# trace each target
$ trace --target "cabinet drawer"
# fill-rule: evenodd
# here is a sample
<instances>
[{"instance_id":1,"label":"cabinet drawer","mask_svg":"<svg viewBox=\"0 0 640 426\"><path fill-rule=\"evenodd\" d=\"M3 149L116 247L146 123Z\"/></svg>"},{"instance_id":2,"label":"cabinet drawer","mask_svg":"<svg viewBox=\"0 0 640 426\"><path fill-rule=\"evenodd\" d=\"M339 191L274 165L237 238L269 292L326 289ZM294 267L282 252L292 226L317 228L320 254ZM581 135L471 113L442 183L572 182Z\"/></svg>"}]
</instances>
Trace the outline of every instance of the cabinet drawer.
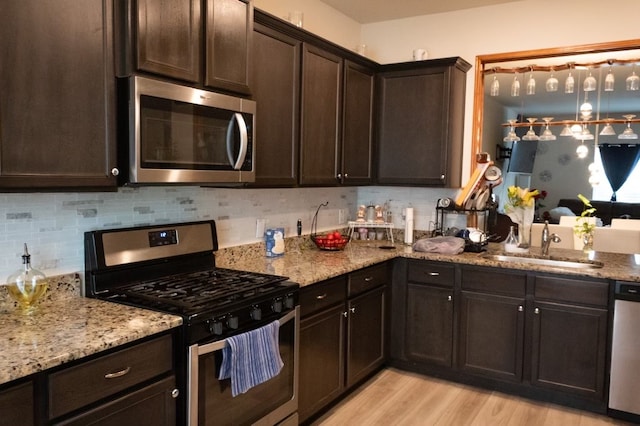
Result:
<instances>
[{"instance_id":1,"label":"cabinet drawer","mask_svg":"<svg viewBox=\"0 0 640 426\"><path fill-rule=\"evenodd\" d=\"M439 263L421 261L417 262L410 262L408 269L408 281L414 283L421 283L442 286L452 288L454 284L455 272L455 267L452 265L447 265Z\"/></svg>"},{"instance_id":2,"label":"cabinet drawer","mask_svg":"<svg viewBox=\"0 0 640 426\"><path fill-rule=\"evenodd\" d=\"M573 303L607 307L608 303L609 287L607 282L584 279L565 278L545 276L536 276L534 293L536 300L542 299L546 300Z\"/></svg>"},{"instance_id":3,"label":"cabinet drawer","mask_svg":"<svg viewBox=\"0 0 640 426\"><path fill-rule=\"evenodd\" d=\"M35 425L34 412L34 384L30 381L22 384L12 386L4 390L0 390L0 424L4 425L21 426L28 426Z\"/></svg>"},{"instance_id":4,"label":"cabinet drawer","mask_svg":"<svg viewBox=\"0 0 640 426\"><path fill-rule=\"evenodd\" d=\"M308 315L338 303L344 303L346 296L346 276L342 276L331 279L315 284L301 288L300 293L300 303L301 317Z\"/></svg>"},{"instance_id":5,"label":"cabinet drawer","mask_svg":"<svg viewBox=\"0 0 640 426\"><path fill-rule=\"evenodd\" d=\"M164 373L172 370L172 339L169 334L80 364L49 375L48 379L49 391L49 418L52 419L82 407Z\"/></svg>"},{"instance_id":6,"label":"cabinet drawer","mask_svg":"<svg viewBox=\"0 0 640 426\"><path fill-rule=\"evenodd\" d=\"M383 264L370 267L350 273L348 277L348 296L351 297L366 291L380 286L385 285L389 282L389 272L387 264Z\"/></svg>"},{"instance_id":7,"label":"cabinet drawer","mask_svg":"<svg viewBox=\"0 0 640 426\"><path fill-rule=\"evenodd\" d=\"M516 297L524 297L526 289L526 276L524 273L512 272L498 272L500 269L468 268L462 268L462 280L461 285L463 290L468 290L480 292L487 292Z\"/></svg>"}]
</instances>

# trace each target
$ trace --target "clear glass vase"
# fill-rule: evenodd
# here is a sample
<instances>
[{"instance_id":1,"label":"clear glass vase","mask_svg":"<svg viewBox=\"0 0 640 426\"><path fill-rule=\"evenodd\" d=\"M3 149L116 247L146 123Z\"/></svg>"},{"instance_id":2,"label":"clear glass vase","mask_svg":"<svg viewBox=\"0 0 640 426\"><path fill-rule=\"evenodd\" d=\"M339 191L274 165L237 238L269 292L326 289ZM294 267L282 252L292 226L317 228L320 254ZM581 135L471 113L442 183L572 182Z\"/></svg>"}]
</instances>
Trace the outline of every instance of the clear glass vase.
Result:
<instances>
[{"instance_id":1,"label":"clear glass vase","mask_svg":"<svg viewBox=\"0 0 640 426\"><path fill-rule=\"evenodd\" d=\"M518 248L521 250L527 250L530 248L531 236L531 223L518 223Z\"/></svg>"},{"instance_id":2,"label":"clear glass vase","mask_svg":"<svg viewBox=\"0 0 640 426\"><path fill-rule=\"evenodd\" d=\"M583 252L587 253L593 251L594 237L594 236L593 232L586 232L582 234L583 248Z\"/></svg>"}]
</instances>

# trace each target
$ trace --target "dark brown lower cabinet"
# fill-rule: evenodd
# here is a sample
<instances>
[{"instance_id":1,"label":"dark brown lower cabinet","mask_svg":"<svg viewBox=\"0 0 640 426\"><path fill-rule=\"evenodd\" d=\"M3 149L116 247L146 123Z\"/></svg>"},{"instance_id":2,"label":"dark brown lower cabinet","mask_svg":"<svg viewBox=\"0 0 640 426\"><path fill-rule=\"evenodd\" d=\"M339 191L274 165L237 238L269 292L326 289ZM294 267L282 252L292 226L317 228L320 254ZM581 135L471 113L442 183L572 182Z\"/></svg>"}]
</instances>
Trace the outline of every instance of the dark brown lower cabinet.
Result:
<instances>
[{"instance_id":1,"label":"dark brown lower cabinet","mask_svg":"<svg viewBox=\"0 0 640 426\"><path fill-rule=\"evenodd\" d=\"M386 326L386 287L381 287L349 300L348 304L347 361L347 372L346 383L347 387L354 385L382 364L385 359L385 341L384 337Z\"/></svg>"},{"instance_id":2,"label":"dark brown lower cabinet","mask_svg":"<svg viewBox=\"0 0 640 426\"><path fill-rule=\"evenodd\" d=\"M11 386L6 389L0 391L0 424L4 425L21 426L30 426L35 425L34 389L33 382L29 381L24 383Z\"/></svg>"},{"instance_id":3,"label":"dark brown lower cabinet","mask_svg":"<svg viewBox=\"0 0 640 426\"><path fill-rule=\"evenodd\" d=\"M387 286L389 278L388 264L381 264L302 288L300 294L301 315L300 332L299 405L298 410L300 421L305 422L333 402L347 390L354 387L384 364L387 357L387 329L388 317Z\"/></svg>"},{"instance_id":4,"label":"dark brown lower cabinet","mask_svg":"<svg viewBox=\"0 0 640 426\"><path fill-rule=\"evenodd\" d=\"M299 412L300 420L304 420L333 400L344 390L344 359L343 355L344 329L344 305L341 304L301 321L300 332L299 406Z\"/></svg>"},{"instance_id":5,"label":"dark brown lower cabinet","mask_svg":"<svg viewBox=\"0 0 640 426\"><path fill-rule=\"evenodd\" d=\"M531 381L534 386L557 390L598 400L605 399L605 377L608 328L608 286L606 282L596 281L581 281L574 279L547 277L536 277L536 292L541 295L535 302L533 313L532 354L532 366Z\"/></svg>"},{"instance_id":6,"label":"dark brown lower cabinet","mask_svg":"<svg viewBox=\"0 0 640 426\"><path fill-rule=\"evenodd\" d=\"M459 353L459 366L462 371L494 377L499 379L520 382L522 378L524 343L524 299L462 291L461 296Z\"/></svg>"},{"instance_id":7,"label":"dark brown lower cabinet","mask_svg":"<svg viewBox=\"0 0 640 426\"><path fill-rule=\"evenodd\" d=\"M453 289L409 283L407 287L407 320L405 353L407 358L414 361L431 363L451 367L452 363L453 337Z\"/></svg>"},{"instance_id":8,"label":"dark brown lower cabinet","mask_svg":"<svg viewBox=\"0 0 640 426\"><path fill-rule=\"evenodd\" d=\"M394 331L392 338L403 350L394 350L391 365L518 394L599 412L606 412L607 346L608 342L610 281L595 278L417 260L400 261L399 265L406 265L406 269L394 276L393 292L394 314L402 312L403 320L393 319Z\"/></svg>"},{"instance_id":9,"label":"dark brown lower cabinet","mask_svg":"<svg viewBox=\"0 0 640 426\"><path fill-rule=\"evenodd\" d=\"M143 424L162 426L176 425L176 399L172 396L172 392L176 385L174 376L171 376L91 410L71 419L54 424L62 426L83 426L87 425L104 426L137 426Z\"/></svg>"}]
</instances>

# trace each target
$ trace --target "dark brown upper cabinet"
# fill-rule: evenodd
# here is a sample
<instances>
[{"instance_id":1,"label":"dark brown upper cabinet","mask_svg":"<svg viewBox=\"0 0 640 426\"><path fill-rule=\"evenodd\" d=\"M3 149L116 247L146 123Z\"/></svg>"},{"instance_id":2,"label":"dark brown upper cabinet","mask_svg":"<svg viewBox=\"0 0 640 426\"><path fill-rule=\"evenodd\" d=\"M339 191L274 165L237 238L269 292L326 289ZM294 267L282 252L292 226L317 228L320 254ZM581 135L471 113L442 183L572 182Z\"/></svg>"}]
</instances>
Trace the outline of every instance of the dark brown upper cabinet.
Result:
<instances>
[{"instance_id":1,"label":"dark brown upper cabinet","mask_svg":"<svg viewBox=\"0 0 640 426\"><path fill-rule=\"evenodd\" d=\"M332 186L337 184L338 174L337 170L340 138L340 125L342 82L342 71L343 61L341 57L312 45L303 43L302 72L301 138L300 147L300 185Z\"/></svg>"},{"instance_id":2,"label":"dark brown upper cabinet","mask_svg":"<svg viewBox=\"0 0 640 426\"><path fill-rule=\"evenodd\" d=\"M119 28L129 35L122 40L123 52L121 74L128 74L134 69L237 93L250 94L251 52L253 25L253 6L251 0L166 0L162 2L147 0L121 2ZM134 57L134 65L129 64Z\"/></svg>"},{"instance_id":3,"label":"dark brown upper cabinet","mask_svg":"<svg viewBox=\"0 0 640 426\"><path fill-rule=\"evenodd\" d=\"M349 60L344 60L344 82L341 148L338 172L338 179L340 183L350 185L364 185L372 182L373 128L374 73L372 68L357 64Z\"/></svg>"},{"instance_id":4,"label":"dark brown upper cabinet","mask_svg":"<svg viewBox=\"0 0 640 426\"><path fill-rule=\"evenodd\" d=\"M471 65L459 57L381 66L377 79L378 98L377 157L377 180L378 184L460 187L462 166L464 111L464 102L466 82L466 74Z\"/></svg>"},{"instance_id":5,"label":"dark brown upper cabinet","mask_svg":"<svg viewBox=\"0 0 640 426\"><path fill-rule=\"evenodd\" d=\"M300 95L300 55L302 42L280 32L259 24L255 24L253 40L254 46L252 61L254 65L253 94L257 101L256 124L256 173L255 186L296 186L298 178Z\"/></svg>"},{"instance_id":6,"label":"dark brown upper cabinet","mask_svg":"<svg viewBox=\"0 0 640 426\"><path fill-rule=\"evenodd\" d=\"M113 60L112 1L100 0L44 2L40 0L26 0L18 2L6 1L0 4L0 113L0 191L116 190L117 185L115 130L115 84Z\"/></svg>"}]
</instances>

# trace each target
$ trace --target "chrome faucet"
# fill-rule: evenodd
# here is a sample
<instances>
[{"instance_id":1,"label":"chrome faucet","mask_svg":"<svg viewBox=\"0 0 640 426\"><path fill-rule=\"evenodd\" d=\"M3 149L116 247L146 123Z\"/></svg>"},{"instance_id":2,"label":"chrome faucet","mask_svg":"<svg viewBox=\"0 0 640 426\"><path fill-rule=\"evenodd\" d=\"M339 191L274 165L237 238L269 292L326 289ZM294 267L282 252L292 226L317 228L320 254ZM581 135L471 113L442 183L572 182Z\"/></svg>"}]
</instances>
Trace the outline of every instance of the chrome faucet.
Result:
<instances>
[{"instance_id":1,"label":"chrome faucet","mask_svg":"<svg viewBox=\"0 0 640 426\"><path fill-rule=\"evenodd\" d=\"M545 220L544 227L542 231L541 238L541 254L547 257L549 249L551 242L557 243L561 242L561 238L555 233L551 234L549 232L548 221Z\"/></svg>"}]
</instances>

